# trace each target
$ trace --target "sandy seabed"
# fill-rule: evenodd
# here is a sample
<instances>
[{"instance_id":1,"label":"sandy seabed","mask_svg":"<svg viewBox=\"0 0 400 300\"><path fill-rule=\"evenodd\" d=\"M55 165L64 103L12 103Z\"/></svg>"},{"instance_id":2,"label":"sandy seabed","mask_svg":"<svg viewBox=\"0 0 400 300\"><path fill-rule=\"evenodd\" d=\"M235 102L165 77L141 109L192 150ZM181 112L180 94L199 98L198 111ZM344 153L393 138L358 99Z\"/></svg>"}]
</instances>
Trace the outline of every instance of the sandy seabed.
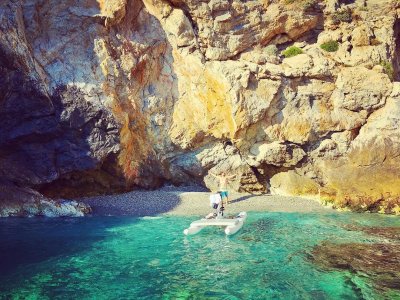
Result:
<instances>
[{"instance_id":1,"label":"sandy seabed","mask_svg":"<svg viewBox=\"0 0 400 300\"><path fill-rule=\"evenodd\" d=\"M165 187L161 189L152 191L134 191L122 194L91 197L80 199L84 203L88 204L92 207L94 215L142 216L173 215L194 215L203 216L214 210L210 206L209 198L211 193L196 187ZM332 208L324 206L316 200L301 197L297 197L273 195L255 195L247 193L230 193L229 198L230 202L225 208L227 214L245 211L286 212L335 212Z\"/></svg>"}]
</instances>

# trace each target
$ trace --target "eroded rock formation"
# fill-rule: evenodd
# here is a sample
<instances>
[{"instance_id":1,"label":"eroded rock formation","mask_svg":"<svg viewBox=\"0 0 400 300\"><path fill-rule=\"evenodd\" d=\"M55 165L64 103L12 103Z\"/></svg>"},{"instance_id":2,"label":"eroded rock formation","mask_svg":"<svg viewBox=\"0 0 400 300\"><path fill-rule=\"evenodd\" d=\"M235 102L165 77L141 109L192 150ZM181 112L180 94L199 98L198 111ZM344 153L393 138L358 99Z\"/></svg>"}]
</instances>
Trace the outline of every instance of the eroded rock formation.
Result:
<instances>
[{"instance_id":1,"label":"eroded rock formation","mask_svg":"<svg viewBox=\"0 0 400 300\"><path fill-rule=\"evenodd\" d=\"M238 180L231 187L237 190L316 196L339 206L350 206L354 209L380 210L388 213L400 211L400 141L398 121L400 100L399 69L399 6L396 1L354 1L351 5L338 0L320 1L302 1L154 0L72 1L37 0L15 1L7 0L0 3L0 112L1 116L0 175L17 185L34 188L51 197L78 196L90 193L109 193L137 187L154 188L166 182L177 184L200 183L214 190L216 183L207 171L238 173ZM302 54L285 58L281 51L294 44ZM321 44L334 41L338 47L331 52L322 49Z\"/></svg>"}]
</instances>

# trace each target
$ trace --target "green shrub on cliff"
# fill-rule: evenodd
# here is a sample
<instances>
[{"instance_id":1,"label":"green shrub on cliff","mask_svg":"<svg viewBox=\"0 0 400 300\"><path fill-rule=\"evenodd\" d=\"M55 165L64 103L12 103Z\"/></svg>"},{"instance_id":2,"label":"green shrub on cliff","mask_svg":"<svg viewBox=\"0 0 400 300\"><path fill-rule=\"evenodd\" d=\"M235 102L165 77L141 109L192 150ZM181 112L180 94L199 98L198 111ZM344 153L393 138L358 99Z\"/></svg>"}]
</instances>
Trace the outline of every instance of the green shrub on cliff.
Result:
<instances>
[{"instance_id":1,"label":"green shrub on cliff","mask_svg":"<svg viewBox=\"0 0 400 300\"><path fill-rule=\"evenodd\" d=\"M336 52L338 49L339 45L340 44L336 41L331 40L331 41L326 42L320 45L321 49L322 49L328 52Z\"/></svg>"},{"instance_id":2,"label":"green shrub on cliff","mask_svg":"<svg viewBox=\"0 0 400 300\"><path fill-rule=\"evenodd\" d=\"M319 0L284 0L284 3L287 5L295 4L296 5L301 8L301 7L305 10L310 10L315 9L319 6L318 5Z\"/></svg>"},{"instance_id":3,"label":"green shrub on cliff","mask_svg":"<svg viewBox=\"0 0 400 300\"><path fill-rule=\"evenodd\" d=\"M332 15L332 20L335 24L339 24L341 22L345 22L350 23L352 20L352 12L350 8L346 8L346 9L339 10Z\"/></svg>"},{"instance_id":4,"label":"green shrub on cliff","mask_svg":"<svg viewBox=\"0 0 400 300\"><path fill-rule=\"evenodd\" d=\"M391 62L387 60L383 60L385 61L380 61L379 65L380 64L383 67L384 71L389 77L392 82L394 79L394 70L393 66Z\"/></svg>"},{"instance_id":5,"label":"green shrub on cliff","mask_svg":"<svg viewBox=\"0 0 400 300\"><path fill-rule=\"evenodd\" d=\"M293 46L291 46L287 48L281 53L287 58L292 57L303 53L302 49L298 48L300 47Z\"/></svg>"}]
</instances>

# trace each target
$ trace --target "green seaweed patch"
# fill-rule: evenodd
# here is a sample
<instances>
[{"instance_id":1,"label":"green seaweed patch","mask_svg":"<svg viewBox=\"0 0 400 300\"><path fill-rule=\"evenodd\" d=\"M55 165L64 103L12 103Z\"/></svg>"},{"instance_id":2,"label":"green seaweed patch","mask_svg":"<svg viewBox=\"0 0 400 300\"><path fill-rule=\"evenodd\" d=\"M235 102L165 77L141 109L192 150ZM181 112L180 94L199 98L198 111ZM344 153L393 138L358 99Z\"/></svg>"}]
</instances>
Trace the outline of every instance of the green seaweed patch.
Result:
<instances>
[{"instance_id":1,"label":"green seaweed patch","mask_svg":"<svg viewBox=\"0 0 400 300\"><path fill-rule=\"evenodd\" d=\"M320 48L328 52L335 52L337 51L339 47L339 43L336 41L331 40L331 41L326 42L320 45Z\"/></svg>"},{"instance_id":2,"label":"green seaweed patch","mask_svg":"<svg viewBox=\"0 0 400 300\"><path fill-rule=\"evenodd\" d=\"M298 48L300 47L293 46L289 46L291 47L286 48L282 53L286 58L293 57L295 56L303 53L302 49Z\"/></svg>"}]
</instances>

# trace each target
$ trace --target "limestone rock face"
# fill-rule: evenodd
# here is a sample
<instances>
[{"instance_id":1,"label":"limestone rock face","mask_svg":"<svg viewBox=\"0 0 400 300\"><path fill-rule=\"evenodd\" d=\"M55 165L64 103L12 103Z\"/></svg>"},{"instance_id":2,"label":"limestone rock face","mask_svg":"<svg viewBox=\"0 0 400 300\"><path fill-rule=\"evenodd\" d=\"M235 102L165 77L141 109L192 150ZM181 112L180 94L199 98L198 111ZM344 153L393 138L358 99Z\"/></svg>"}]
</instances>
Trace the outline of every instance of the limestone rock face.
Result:
<instances>
[{"instance_id":1,"label":"limestone rock face","mask_svg":"<svg viewBox=\"0 0 400 300\"><path fill-rule=\"evenodd\" d=\"M217 190L217 183L208 172L236 174L230 189L317 196L338 206L393 212L400 196L397 181L400 165L397 159L399 130L397 119L398 85L400 65L398 7L391 1L346 4L342 1L296 1L290 4L282 0L259 1L193 0L114 0L106 1L4 0L0 5L0 176L14 184L38 190L49 197L81 196L87 194L117 192L136 187L155 188L166 182L177 184L197 183ZM303 53L286 58L281 52L293 44ZM321 48L322 43L337 42L337 48L329 52Z\"/></svg>"},{"instance_id":2,"label":"limestone rock face","mask_svg":"<svg viewBox=\"0 0 400 300\"><path fill-rule=\"evenodd\" d=\"M263 144L257 143L253 145L250 149L250 153L255 156L250 164L255 167L258 167L262 164L267 164L277 166L290 167L294 166L304 158L305 152L299 147L293 144L284 145L278 142L274 142L269 144Z\"/></svg>"},{"instance_id":3,"label":"limestone rock face","mask_svg":"<svg viewBox=\"0 0 400 300\"><path fill-rule=\"evenodd\" d=\"M334 105L339 108L343 108L348 110L357 112L365 110L365 111L370 112L384 105L387 98L391 91L391 84L387 75L382 72L373 70L369 70L364 67L351 67L345 69L339 73L335 84L337 88L336 89L332 96Z\"/></svg>"},{"instance_id":4,"label":"limestone rock face","mask_svg":"<svg viewBox=\"0 0 400 300\"><path fill-rule=\"evenodd\" d=\"M360 209L375 208L379 202L379 207L382 212L393 212L397 211L400 204L397 196L399 192L399 173L400 135L398 131L399 114L400 106L400 87L398 82L395 82L393 90L384 107L372 113L367 122L360 130L358 135L353 141L346 155L337 160L328 160L323 162L321 168L324 170L327 189L332 189L342 201L340 204L344 206L349 205L356 209Z\"/></svg>"}]
</instances>

